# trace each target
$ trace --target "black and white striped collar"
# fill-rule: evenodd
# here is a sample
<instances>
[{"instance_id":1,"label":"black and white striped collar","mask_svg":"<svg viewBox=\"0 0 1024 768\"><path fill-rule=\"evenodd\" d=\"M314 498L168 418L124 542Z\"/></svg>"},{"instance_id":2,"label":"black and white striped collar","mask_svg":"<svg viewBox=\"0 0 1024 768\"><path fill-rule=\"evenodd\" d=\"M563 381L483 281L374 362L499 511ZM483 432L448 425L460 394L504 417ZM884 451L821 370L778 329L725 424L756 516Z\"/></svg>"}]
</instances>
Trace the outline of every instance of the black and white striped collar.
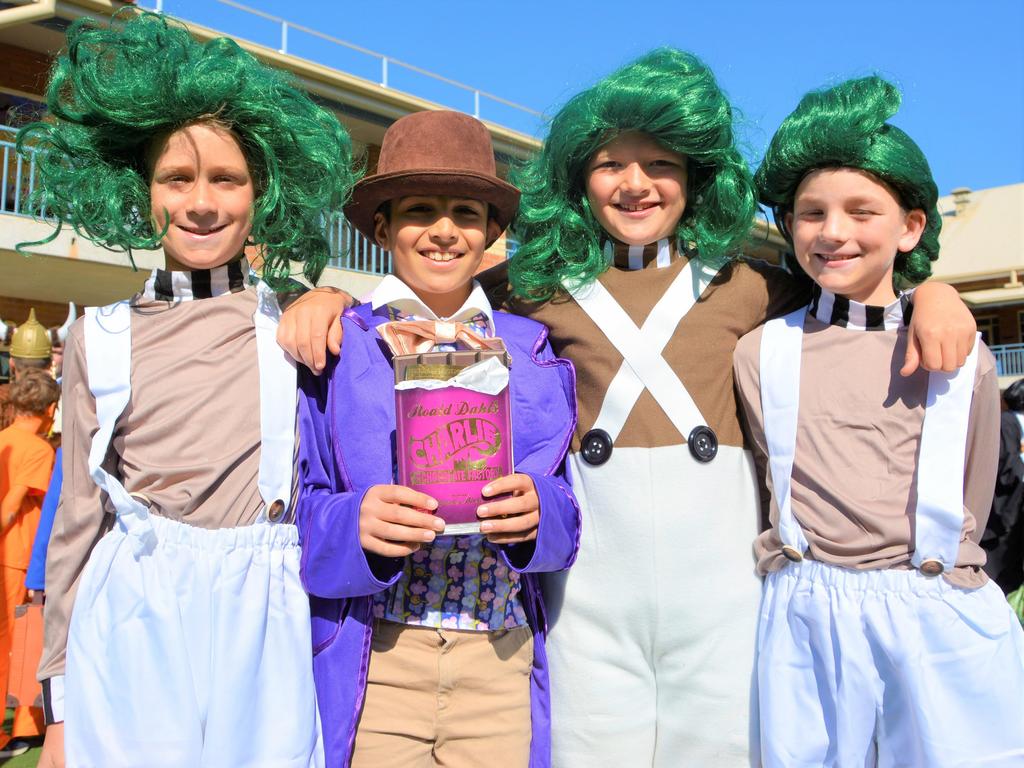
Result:
<instances>
[{"instance_id":1,"label":"black and white striped collar","mask_svg":"<svg viewBox=\"0 0 1024 768\"><path fill-rule=\"evenodd\" d=\"M910 293L903 293L893 302L885 306L866 305L832 293L815 284L812 294L812 300L809 311L821 322L854 330L882 331L899 329L909 324L913 308L910 299Z\"/></svg>"},{"instance_id":2,"label":"black and white striped collar","mask_svg":"<svg viewBox=\"0 0 1024 768\"><path fill-rule=\"evenodd\" d=\"M603 249L607 261L620 269L635 270L643 269L650 265L659 268L667 267L674 261L679 258L678 250L675 239L664 238L652 243L644 245L630 245L609 238L604 241Z\"/></svg>"},{"instance_id":3,"label":"black and white striped collar","mask_svg":"<svg viewBox=\"0 0 1024 768\"><path fill-rule=\"evenodd\" d=\"M216 297L231 293L236 293L244 290L249 267L246 258L240 258L226 264L207 270L173 271L154 269L144 286L142 298L153 301L181 301Z\"/></svg>"}]
</instances>

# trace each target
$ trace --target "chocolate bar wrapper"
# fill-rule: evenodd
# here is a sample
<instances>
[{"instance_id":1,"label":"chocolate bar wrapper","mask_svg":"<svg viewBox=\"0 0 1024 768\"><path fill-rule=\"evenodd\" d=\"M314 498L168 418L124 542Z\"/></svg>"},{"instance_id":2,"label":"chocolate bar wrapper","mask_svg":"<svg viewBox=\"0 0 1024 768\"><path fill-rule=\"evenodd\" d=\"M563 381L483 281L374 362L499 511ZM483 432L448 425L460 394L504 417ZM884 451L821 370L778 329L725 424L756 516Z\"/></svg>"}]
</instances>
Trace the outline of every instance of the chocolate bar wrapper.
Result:
<instances>
[{"instance_id":1,"label":"chocolate bar wrapper","mask_svg":"<svg viewBox=\"0 0 1024 768\"><path fill-rule=\"evenodd\" d=\"M423 492L438 500L439 506L435 513L446 521L445 535L475 534L480 531L476 508L485 501L480 491L486 484L513 471L510 402L508 382L509 356L504 350L442 352L395 356L394 361L396 384L396 438L398 483Z\"/></svg>"}]
</instances>

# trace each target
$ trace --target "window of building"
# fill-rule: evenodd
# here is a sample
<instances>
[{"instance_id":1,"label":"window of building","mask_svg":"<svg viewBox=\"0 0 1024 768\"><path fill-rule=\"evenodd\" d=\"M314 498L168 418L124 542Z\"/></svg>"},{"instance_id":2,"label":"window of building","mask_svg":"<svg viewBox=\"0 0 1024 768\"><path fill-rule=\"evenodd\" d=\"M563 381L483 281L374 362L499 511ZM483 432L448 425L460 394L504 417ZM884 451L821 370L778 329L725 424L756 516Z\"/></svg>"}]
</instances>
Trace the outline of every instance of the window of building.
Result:
<instances>
[{"instance_id":1,"label":"window of building","mask_svg":"<svg viewBox=\"0 0 1024 768\"><path fill-rule=\"evenodd\" d=\"M978 329L982 333L982 338L986 345L992 346L998 344L1000 340L999 325L999 318L994 314L989 316L980 316L976 318Z\"/></svg>"}]
</instances>

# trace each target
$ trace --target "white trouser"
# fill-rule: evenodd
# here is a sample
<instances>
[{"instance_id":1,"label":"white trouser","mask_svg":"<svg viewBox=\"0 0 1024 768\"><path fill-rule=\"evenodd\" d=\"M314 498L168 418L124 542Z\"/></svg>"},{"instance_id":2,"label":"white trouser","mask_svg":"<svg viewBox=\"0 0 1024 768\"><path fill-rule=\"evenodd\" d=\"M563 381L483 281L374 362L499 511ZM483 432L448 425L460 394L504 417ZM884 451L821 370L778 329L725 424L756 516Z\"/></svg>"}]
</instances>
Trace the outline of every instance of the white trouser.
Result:
<instances>
[{"instance_id":1,"label":"white trouser","mask_svg":"<svg viewBox=\"0 0 1024 768\"><path fill-rule=\"evenodd\" d=\"M68 768L307 768L324 765L312 673L308 600L299 581L299 550L295 526L265 524L209 531L150 515L157 542L154 550L136 557L121 522L96 545L84 570L74 605L68 643L65 685L66 751Z\"/></svg>"},{"instance_id":2,"label":"white trouser","mask_svg":"<svg viewBox=\"0 0 1024 768\"><path fill-rule=\"evenodd\" d=\"M957 588L940 577L928 577L915 570L850 570L804 559L766 577L758 641L758 663L762 756L765 768L862 768L876 765L882 768L1018 767L1024 765L1024 633L1000 591L991 581L976 589Z\"/></svg>"},{"instance_id":3,"label":"white trouser","mask_svg":"<svg viewBox=\"0 0 1024 768\"><path fill-rule=\"evenodd\" d=\"M584 514L579 559L568 572L546 575L546 596L550 628L546 646L551 665L553 765L557 768L728 767L749 765L748 739L757 609L761 595L750 544L756 534L757 505L753 465L747 452L724 445L709 464L695 463L685 445L649 449L616 447L607 463L596 468L571 455L574 489Z\"/></svg>"}]
</instances>

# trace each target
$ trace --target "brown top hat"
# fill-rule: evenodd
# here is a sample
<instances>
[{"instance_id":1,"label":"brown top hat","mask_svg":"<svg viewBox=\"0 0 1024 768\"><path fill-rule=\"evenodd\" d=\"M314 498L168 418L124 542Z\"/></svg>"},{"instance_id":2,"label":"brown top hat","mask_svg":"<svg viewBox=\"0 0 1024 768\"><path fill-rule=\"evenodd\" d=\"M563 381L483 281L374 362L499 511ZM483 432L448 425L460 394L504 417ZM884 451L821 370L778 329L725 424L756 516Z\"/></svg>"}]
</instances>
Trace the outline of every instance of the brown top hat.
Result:
<instances>
[{"instance_id":1,"label":"brown top hat","mask_svg":"<svg viewBox=\"0 0 1024 768\"><path fill-rule=\"evenodd\" d=\"M480 121L468 115L453 111L423 111L404 116L389 127L384 136L376 174L364 178L355 185L344 213L349 222L373 242L374 238L374 215L384 202L408 195L447 195L481 200L489 204L491 215L504 231L518 208L520 193L518 189L497 177L494 155L489 131Z\"/></svg>"}]
</instances>

